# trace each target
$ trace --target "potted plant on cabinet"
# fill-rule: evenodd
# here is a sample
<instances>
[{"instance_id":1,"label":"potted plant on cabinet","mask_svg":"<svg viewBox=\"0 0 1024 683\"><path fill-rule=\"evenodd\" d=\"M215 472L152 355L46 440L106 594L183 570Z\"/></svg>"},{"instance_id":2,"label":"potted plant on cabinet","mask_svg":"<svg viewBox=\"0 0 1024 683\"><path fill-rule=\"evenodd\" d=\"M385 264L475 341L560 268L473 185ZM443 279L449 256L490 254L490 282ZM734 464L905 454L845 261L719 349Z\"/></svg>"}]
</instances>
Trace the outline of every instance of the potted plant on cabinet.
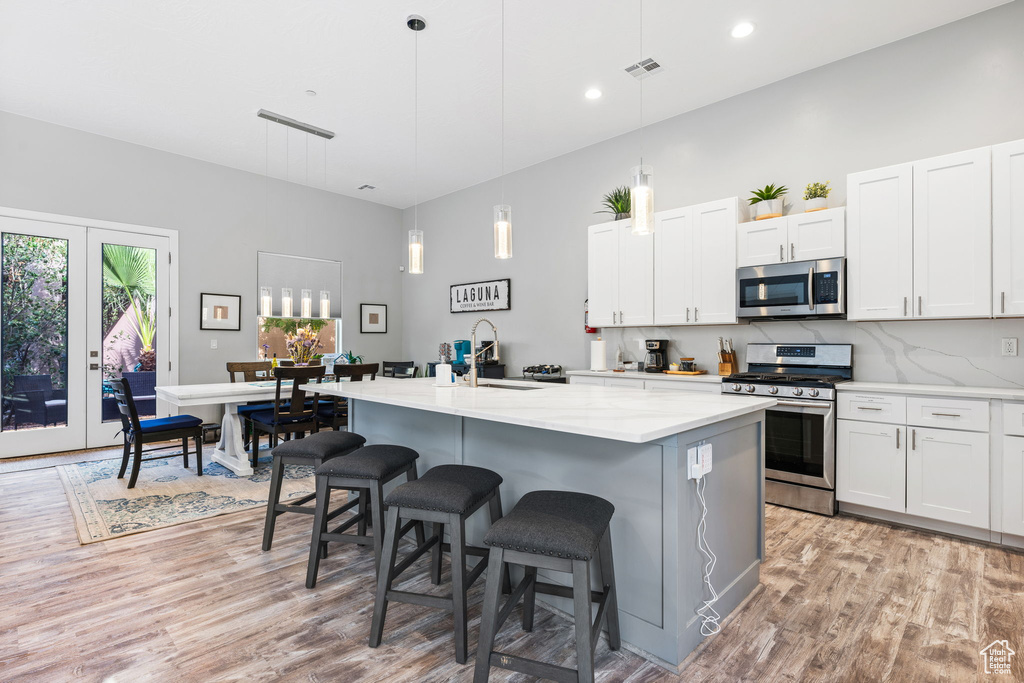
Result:
<instances>
[{"instance_id":1,"label":"potted plant on cabinet","mask_svg":"<svg viewBox=\"0 0 1024 683\"><path fill-rule=\"evenodd\" d=\"M829 180L824 183L811 183L806 186L804 197L806 203L805 208L805 212L819 211L827 208L827 198L831 190Z\"/></svg>"},{"instance_id":2,"label":"potted plant on cabinet","mask_svg":"<svg viewBox=\"0 0 1024 683\"><path fill-rule=\"evenodd\" d=\"M607 208L594 213L610 213L615 215L615 220L630 218L631 204L631 200L630 191L628 187L623 186L615 188L612 192L607 193L602 199L602 205Z\"/></svg>"},{"instance_id":3,"label":"potted plant on cabinet","mask_svg":"<svg viewBox=\"0 0 1024 683\"><path fill-rule=\"evenodd\" d=\"M776 186L772 183L761 189L757 189L751 192L752 196L748 200L750 205L755 207L755 220L760 220L779 217L783 215L783 209L784 195L788 192L788 188L783 185Z\"/></svg>"}]
</instances>

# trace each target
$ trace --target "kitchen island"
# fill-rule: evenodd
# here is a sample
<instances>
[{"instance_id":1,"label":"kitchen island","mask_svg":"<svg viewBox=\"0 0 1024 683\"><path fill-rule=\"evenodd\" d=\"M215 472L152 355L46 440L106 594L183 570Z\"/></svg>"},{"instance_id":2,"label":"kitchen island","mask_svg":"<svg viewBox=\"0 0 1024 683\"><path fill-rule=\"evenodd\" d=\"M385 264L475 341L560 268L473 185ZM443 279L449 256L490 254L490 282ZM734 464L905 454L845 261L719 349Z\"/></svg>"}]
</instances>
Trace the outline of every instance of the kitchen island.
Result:
<instances>
[{"instance_id":1,"label":"kitchen island","mask_svg":"<svg viewBox=\"0 0 1024 683\"><path fill-rule=\"evenodd\" d=\"M366 437L369 444L397 443L419 451L419 473L439 464L457 463L490 468L503 476L502 498L506 513L525 492L542 489L581 491L606 498L616 506L611 525L623 642L645 656L674 670L702 640L698 610L706 596L702 582L703 557L698 550L696 530L701 514L694 481L687 478L687 449L705 443L712 445L713 468L706 481L707 541L719 558L711 581L720 596L715 608L724 618L756 588L764 552L764 499L763 434L764 410L776 403L771 399L570 385L539 384L491 380L475 389L462 384L452 388L434 387L432 378L329 383L320 386L320 393L349 397L350 429ZM468 542L479 545L486 528L485 515L476 515L467 527ZM572 614L571 602L544 595L556 609ZM542 573L548 580L567 584L565 575Z\"/></svg>"}]
</instances>

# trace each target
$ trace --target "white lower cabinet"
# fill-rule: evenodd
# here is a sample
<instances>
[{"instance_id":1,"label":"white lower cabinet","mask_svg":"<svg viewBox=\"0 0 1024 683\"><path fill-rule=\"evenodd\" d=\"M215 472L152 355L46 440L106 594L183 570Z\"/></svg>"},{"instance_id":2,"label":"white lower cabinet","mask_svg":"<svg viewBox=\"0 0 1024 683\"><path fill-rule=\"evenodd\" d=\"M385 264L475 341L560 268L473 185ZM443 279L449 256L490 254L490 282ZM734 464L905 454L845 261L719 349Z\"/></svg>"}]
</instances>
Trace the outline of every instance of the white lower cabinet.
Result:
<instances>
[{"instance_id":1,"label":"white lower cabinet","mask_svg":"<svg viewBox=\"0 0 1024 683\"><path fill-rule=\"evenodd\" d=\"M1002 529L1003 533L1024 537L1024 437L1018 436L1004 436L1003 447L1003 459L1002 496L1003 506Z\"/></svg>"},{"instance_id":2,"label":"white lower cabinet","mask_svg":"<svg viewBox=\"0 0 1024 683\"><path fill-rule=\"evenodd\" d=\"M569 384L582 385L590 385L605 386L605 378L582 375L574 375L568 379Z\"/></svg>"},{"instance_id":3,"label":"white lower cabinet","mask_svg":"<svg viewBox=\"0 0 1024 683\"><path fill-rule=\"evenodd\" d=\"M988 433L915 427L910 427L910 449L907 453L906 488L906 510L908 514L979 528L989 528L989 462Z\"/></svg>"},{"instance_id":4,"label":"white lower cabinet","mask_svg":"<svg viewBox=\"0 0 1024 683\"><path fill-rule=\"evenodd\" d=\"M837 420L837 461L836 496L838 501L898 512L906 512L906 461L907 455L906 430L905 426L846 420Z\"/></svg>"}]
</instances>

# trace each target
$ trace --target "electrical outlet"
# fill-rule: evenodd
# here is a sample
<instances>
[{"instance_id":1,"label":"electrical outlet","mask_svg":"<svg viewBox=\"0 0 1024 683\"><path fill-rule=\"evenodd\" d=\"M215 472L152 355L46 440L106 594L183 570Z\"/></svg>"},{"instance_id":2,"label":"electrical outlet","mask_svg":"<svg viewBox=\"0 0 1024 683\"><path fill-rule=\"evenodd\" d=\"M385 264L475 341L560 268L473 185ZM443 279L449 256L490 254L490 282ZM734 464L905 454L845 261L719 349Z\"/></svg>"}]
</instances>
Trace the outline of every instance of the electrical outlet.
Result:
<instances>
[{"instance_id":1,"label":"electrical outlet","mask_svg":"<svg viewBox=\"0 0 1024 683\"><path fill-rule=\"evenodd\" d=\"M699 450L698 457L700 461L702 475L706 475L710 473L712 469L712 444L708 443L700 445Z\"/></svg>"},{"instance_id":2,"label":"electrical outlet","mask_svg":"<svg viewBox=\"0 0 1024 683\"><path fill-rule=\"evenodd\" d=\"M217 349L218 347L218 341L215 339L211 339L210 342L210 348L213 349Z\"/></svg>"},{"instance_id":3,"label":"electrical outlet","mask_svg":"<svg viewBox=\"0 0 1024 683\"><path fill-rule=\"evenodd\" d=\"M1002 338L1001 343L1001 355L1004 356L1016 357L1018 354L1018 338Z\"/></svg>"}]
</instances>

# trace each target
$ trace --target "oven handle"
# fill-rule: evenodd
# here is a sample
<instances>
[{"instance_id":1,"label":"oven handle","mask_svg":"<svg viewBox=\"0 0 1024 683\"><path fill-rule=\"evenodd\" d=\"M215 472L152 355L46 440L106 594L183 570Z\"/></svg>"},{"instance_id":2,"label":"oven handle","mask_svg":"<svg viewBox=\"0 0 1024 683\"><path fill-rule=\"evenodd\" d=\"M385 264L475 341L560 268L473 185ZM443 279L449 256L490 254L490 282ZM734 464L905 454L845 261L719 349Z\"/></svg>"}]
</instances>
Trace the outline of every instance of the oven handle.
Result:
<instances>
[{"instance_id":1,"label":"oven handle","mask_svg":"<svg viewBox=\"0 0 1024 683\"><path fill-rule=\"evenodd\" d=\"M800 401L778 400L776 404L780 406L801 407L819 408L825 410L829 408L830 404L826 401Z\"/></svg>"}]
</instances>

